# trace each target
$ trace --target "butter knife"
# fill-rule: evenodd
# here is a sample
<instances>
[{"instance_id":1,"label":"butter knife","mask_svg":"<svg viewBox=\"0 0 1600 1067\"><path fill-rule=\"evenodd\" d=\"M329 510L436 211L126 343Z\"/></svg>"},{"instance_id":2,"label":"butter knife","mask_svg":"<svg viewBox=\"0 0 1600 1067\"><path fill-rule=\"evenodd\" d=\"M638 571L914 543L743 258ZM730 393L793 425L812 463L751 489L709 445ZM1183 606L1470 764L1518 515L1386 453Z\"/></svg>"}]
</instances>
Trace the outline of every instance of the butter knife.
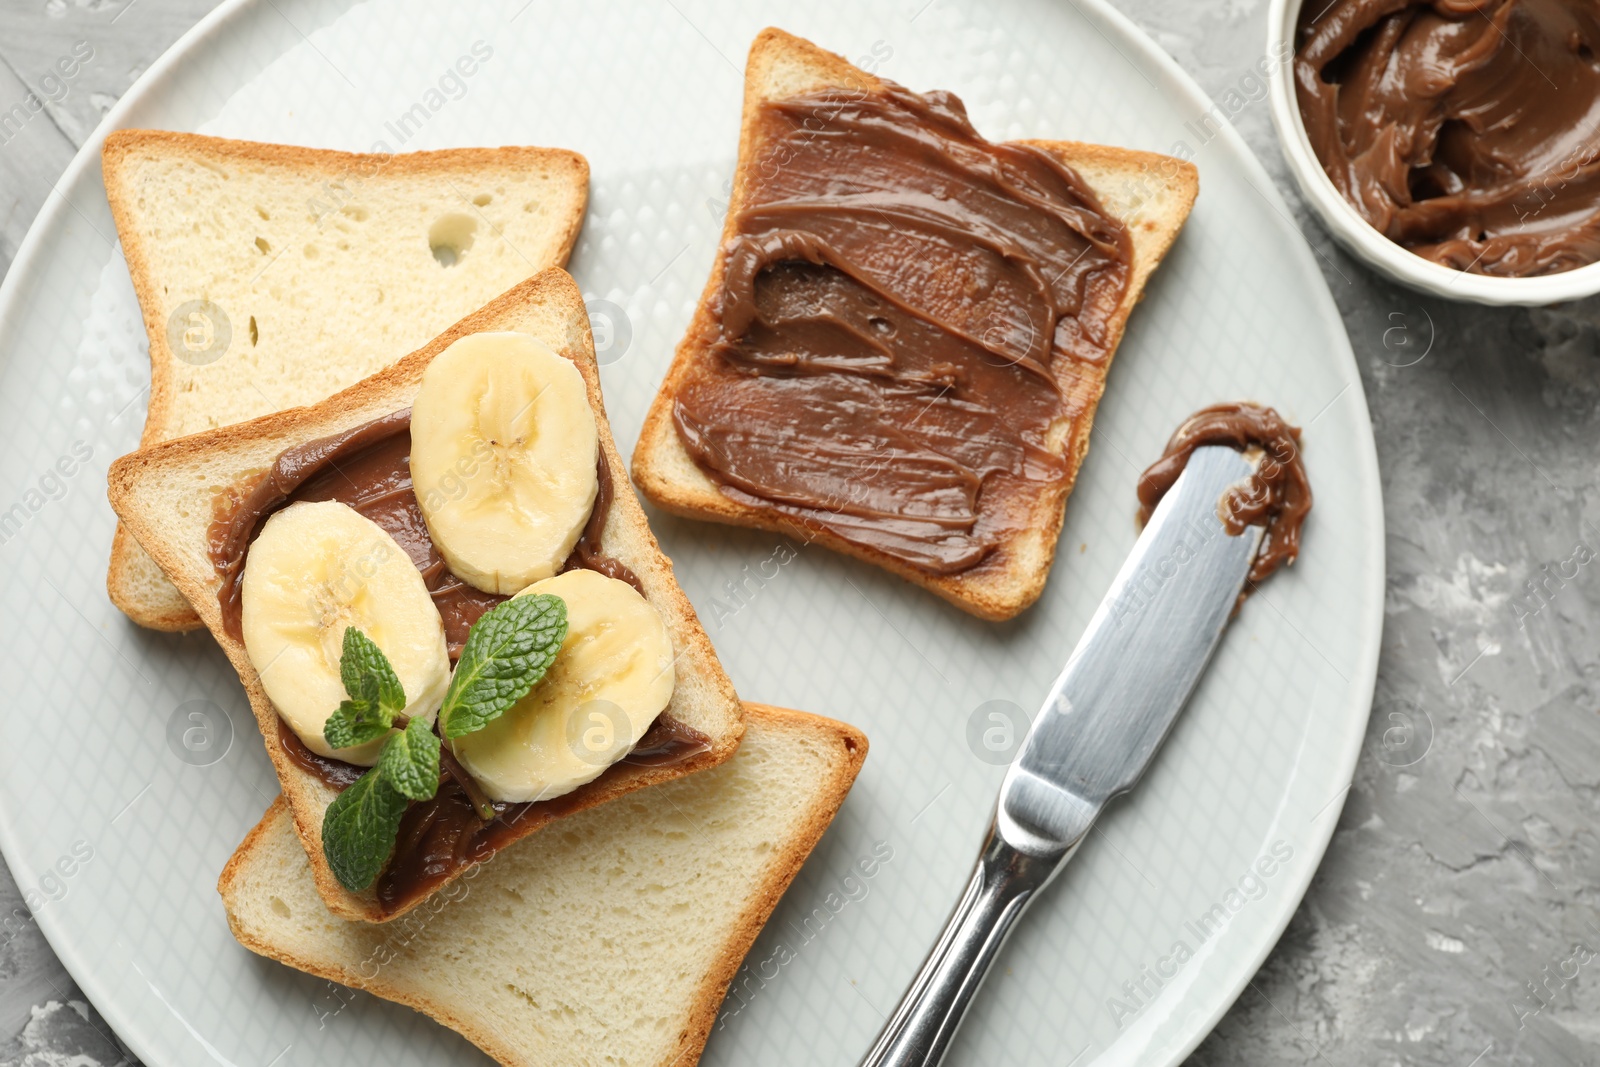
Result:
<instances>
[{"instance_id":1,"label":"butter knife","mask_svg":"<svg viewBox=\"0 0 1600 1067\"><path fill-rule=\"evenodd\" d=\"M1197 448L1179 479L1158 506L1045 699L1003 781L993 822L968 885L941 936L861 1067L931 1067L942 1060L970 1004L1018 917L1074 854L1107 803L1136 784L1196 686L1232 614L1264 532L1254 525L1238 536L1228 536L1219 517L1225 491L1253 474L1252 460L1229 447Z\"/></svg>"}]
</instances>

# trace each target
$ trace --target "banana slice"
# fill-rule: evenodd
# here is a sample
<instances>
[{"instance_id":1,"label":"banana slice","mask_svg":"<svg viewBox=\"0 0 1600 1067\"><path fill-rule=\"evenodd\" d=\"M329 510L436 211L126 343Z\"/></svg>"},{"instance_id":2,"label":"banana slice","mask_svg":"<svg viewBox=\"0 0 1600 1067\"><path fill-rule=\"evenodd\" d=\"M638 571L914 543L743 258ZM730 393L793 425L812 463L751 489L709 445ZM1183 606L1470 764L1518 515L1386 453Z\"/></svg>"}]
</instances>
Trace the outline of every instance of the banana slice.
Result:
<instances>
[{"instance_id":1,"label":"banana slice","mask_svg":"<svg viewBox=\"0 0 1600 1067\"><path fill-rule=\"evenodd\" d=\"M302 501L272 515L250 547L241 585L243 638L246 650L272 703L303 743L313 752L367 767L376 763L383 739L348 749L332 749L323 738L324 723L346 695L339 675L344 629L355 625L377 644L389 660L408 698L407 715L433 720L449 683L450 665L442 622L421 576L407 554L385 530L343 503Z\"/></svg>"},{"instance_id":2,"label":"banana slice","mask_svg":"<svg viewBox=\"0 0 1600 1067\"><path fill-rule=\"evenodd\" d=\"M411 471L416 494L435 546L456 575L480 590L509 596L555 573L571 552L597 500L598 431L583 378L574 364L526 334L491 332L464 336L435 357L426 370L411 413Z\"/></svg>"},{"instance_id":3,"label":"banana slice","mask_svg":"<svg viewBox=\"0 0 1600 1067\"><path fill-rule=\"evenodd\" d=\"M492 799L510 802L545 800L562 795L590 781L630 751L671 698L675 683L674 654L668 630L657 610L630 585L589 570L575 569L528 587L520 595L547 593L563 598L568 610L569 632L548 673L528 695L485 728L452 742L454 754Z\"/></svg>"}]
</instances>

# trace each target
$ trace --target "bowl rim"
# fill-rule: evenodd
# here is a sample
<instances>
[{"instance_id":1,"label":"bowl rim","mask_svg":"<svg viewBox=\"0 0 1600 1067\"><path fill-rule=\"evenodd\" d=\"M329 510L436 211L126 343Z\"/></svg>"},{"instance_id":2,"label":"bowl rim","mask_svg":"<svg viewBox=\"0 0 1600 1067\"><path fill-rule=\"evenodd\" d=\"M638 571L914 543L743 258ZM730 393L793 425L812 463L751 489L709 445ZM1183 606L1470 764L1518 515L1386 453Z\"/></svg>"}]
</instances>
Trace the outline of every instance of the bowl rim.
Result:
<instances>
[{"instance_id":1,"label":"bowl rim","mask_svg":"<svg viewBox=\"0 0 1600 1067\"><path fill-rule=\"evenodd\" d=\"M1540 306L1600 294L1600 261L1557 274L1520 278L1498 277L1449 268L1412 253L1375 230L1337 190L1312 149L1300 115L1294 82L1294 32L1304 0L1270 0L1267 24L1267 54L1276 55L1287 44L1287 56L1272 69L1269 93L1270 110L1285 160L1299 188L1333 236L1349 251L1382 273L1408 287L1451 300L1503 306Z\"/></svg>"}]
</instances>

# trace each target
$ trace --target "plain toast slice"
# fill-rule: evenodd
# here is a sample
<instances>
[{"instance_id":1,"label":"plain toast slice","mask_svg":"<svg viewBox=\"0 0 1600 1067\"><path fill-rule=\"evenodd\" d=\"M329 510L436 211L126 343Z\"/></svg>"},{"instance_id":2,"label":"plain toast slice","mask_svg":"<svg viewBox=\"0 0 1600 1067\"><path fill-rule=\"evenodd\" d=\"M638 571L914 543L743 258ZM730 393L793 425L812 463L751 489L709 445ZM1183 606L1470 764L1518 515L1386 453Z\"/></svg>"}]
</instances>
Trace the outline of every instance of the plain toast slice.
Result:
<instances>
[{"instance_id":1,"label":"plain toast slice","mask_svg":"<svg viewBox=\"0 0 1600 1067\"><path fill-rule=\"evenodd\" d=\"M648 500L677 515L789 533L888 569L981 618L997 620L1012 618L1034 602L1042 591L1055 555L1067 499L1088 446L1094 410L1103 392L1110 355L1096 367L1079 365L1062 372L1073 376L1064 391L1088 404L1074 435L1060 434L1059 450L1072 461L1065 480L1033 501L1032 520L976 566L953 575L935 575L816 526L808 526L776 510L730 499L690 456L673 425L672 406L679 389L702 363L716 358L709 349L717 334L713 303L722 286L726 260L720 248L698 307L643 425L633 458L633 478ZM1126 226L1132 243L1132 269L1122 304L1110 325L1111 350L1119 343L1129 314L1188 216L1198 192L1198 173L1191 164L1160 154L1071 142L1029 141L1078 173L1093 190L1104 210ZM732 236L735 216L754 178L753 170L760 148L756 121L761 104L833 87L869 92L883 89L883 81L803 39L770 27L756 37L747 60L741 138L724 240Z\"/></svg>"},{"instance_id":2,"label":"plain toast slice","mask_svg":"<svg viewBox=\"0 0 1600 1067\"><path fill-rule=\"evenodd\" d=\"M588 164L571 151L530 147L474 148L398 154L357 154L149 130L121 130L108 135L101 157L105 186L148 334L152 381L142 447L320 400L378 371L541 268L565 265L580 228L587 200ZM167 632L195 629L201 619L126 531L119 527L114 539L107 589L113 602L138 624Z\"/></svg>"},{"instance_id":3,"label":"plain toast slice","mask_svg":"<svg viewBox=\"0 0 1600 1067\"><path fill-rule=\"evenodd\" d=\"M520 284L391 367L322 402L144 449L115 461L109 473L109 498L119 517L199 614L236 668L248 694L323 898L336 915L375 922L396 918L407 908L385 915L371 889L353 895L338 883L324 860L321 839L322 816L336 791L292 762L278 741L279 720L243 645L225 632L217 594L221 584L209 554L208 534L218 496L267 470L285 448L347 430L411 406L427 362L461 336L484 331L513 330L530 334L574 362L583 376L598 424L601 449L612 471L615 493L601 540L605 552L630 567L668 626L676 657L676 686L667 712L711 739L712 749L674 765L650 767L622 763L569 796L580 808L600 804L628 792L720 763L734 752L743 729L741 707L701 625L650 530L638 500L620 474L624 468L605 416L588 317L580 291L566 271L553 267ZM522 821L530 833L544 823L530 817Z\"/></svg>"},{"instance_id":4,"label":"plain toast slice","mask_svg":"<svg viewBox=\"0 0 1600 1067\"><path fill-rule=\"evenodd\" d=\"M283 799L277 800L229 861L218 883L232 932L247 949L298 969L412 1007L457 1031L504 1065L564 1064L687 1067L698 1060L729 984L756 936L841 805L867 754L866 737L849 725L804 713L746 705L747 737L735 756L720 767L571 817L560 834L542 834L509 847L453 888L453 899L395 926L344 922L323 908Z\"/></svg>"}]
</instances>

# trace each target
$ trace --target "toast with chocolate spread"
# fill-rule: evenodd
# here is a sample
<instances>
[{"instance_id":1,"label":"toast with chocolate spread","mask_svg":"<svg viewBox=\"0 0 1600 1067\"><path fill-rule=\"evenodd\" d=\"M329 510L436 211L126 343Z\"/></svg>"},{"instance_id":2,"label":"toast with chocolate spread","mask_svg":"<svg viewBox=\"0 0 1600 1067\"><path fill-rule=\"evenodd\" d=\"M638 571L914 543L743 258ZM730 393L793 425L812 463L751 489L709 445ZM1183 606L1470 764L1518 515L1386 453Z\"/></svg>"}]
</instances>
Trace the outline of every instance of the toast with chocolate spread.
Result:
<instances>
[{"instance_id":1,"label":"toast with chocolate spread","mask_svg":"<svg viewBox=\"0 0 1600 1067\"><path fill-rule=\"evenodd\" d=\"M882 566L984 619L1010 619L1039 598L1054 558L1067 500L1089 444L1093 416L1129 313L1186 219L1198 191L1197 171L1187 162L1147 152L1057 141L989 143L973 128L960 101L946 93L914 94L782 30L760 33L748 58L738 159L723 238L703 296L644 424L633 457L633 479L649 500L681 516L782 531Z\"/></svg>"},{"instance_id":2,"label":"toast with chocolate spread","mask_svg":"<svg viewBox=\"0 0 1600 1067\"><path fill-rule=\"evenodd\" d=\"M319 401L381 369L538 270L566 264L586 209L588 166L583 157L567 150L527 147L471 148L400 154L362 154L248 142L164 131L124 130L109 134L101 156L106 191L148 334L152 381L141 447ZM165 631L186 631L202 625L198 616L125 529L117 528L106 586L113 602L138 625Z\"/></svg>"},{"instance_id":3,"label":"toast with chocolate spread","mask_svg":"<svg viewBox=\"0 0 1600 1067\"><path fill-rule=\"evenodd\" d=\"M110 502L127 528L198 612L237 670L248 694L319 890L331 911L344 918L383 922L402 914L498 849L554 820L641 788L716 765L734 753L743 729L740 703L631 490L605 416L587 312L578 287L564 271L553 267L520 284L392 366L319 403L142 449L113 463L109 476ZM411 437L412 411L434 359L486 339L533 346L570 380L576 405L591 408L589 464L598 459L599 489L576 544L553 582L583 579L582 588L599 587L656 613L672 682L666 708L620 762L609 756L604 773L553 799L497 804L480 818L470 783L447 773L436 797L411 804L381 876L359 892L348 891L326 859L322 834L326 809L364 769L311 751L324 737L308 737L268 695L269 686L298 680L279 672L265 684L247 648L252 564L263 581L267 536L277 523L300 522L298 536L309 541L332 529L333 520L372 530L374 551L338 580L353 585L341 605L402 579L416 584L424 612L440 609L432 622L439 660L460 655L469 623L510 600L471 588L440 561L422 516L410 469L420 456ZM245 599L242 631L236 603L242 573ZM279 584L296 580L292 567L276 572ZM579 603L568 600L568 617L577 628Z\"/></svg>"},{"instance_id":4,"label":"toast with chocolate spread","mask_svg":"<svg viewBox=\"0 0 1600 1067\"><path fill-rule=\"evenodd\" d=\"M286 804L280 797L237 850L218 881L231 930L246 949L334 983L316 1002L319 1015L343 1009L350 986L415 1009L452 1028L504 1065L592 1063L603 1049L608 1063L686 1067L697 1062L732 981L756 936L840 807L867 753L866 738L843 723L798 712L746 705L746 738L734 757L715 769L572 816L560 834L541 834L511 846L411 917L383 927L343 921L324 909ZM860 861L876 867L883 854Z\"/></svg>"}]
</instances>

